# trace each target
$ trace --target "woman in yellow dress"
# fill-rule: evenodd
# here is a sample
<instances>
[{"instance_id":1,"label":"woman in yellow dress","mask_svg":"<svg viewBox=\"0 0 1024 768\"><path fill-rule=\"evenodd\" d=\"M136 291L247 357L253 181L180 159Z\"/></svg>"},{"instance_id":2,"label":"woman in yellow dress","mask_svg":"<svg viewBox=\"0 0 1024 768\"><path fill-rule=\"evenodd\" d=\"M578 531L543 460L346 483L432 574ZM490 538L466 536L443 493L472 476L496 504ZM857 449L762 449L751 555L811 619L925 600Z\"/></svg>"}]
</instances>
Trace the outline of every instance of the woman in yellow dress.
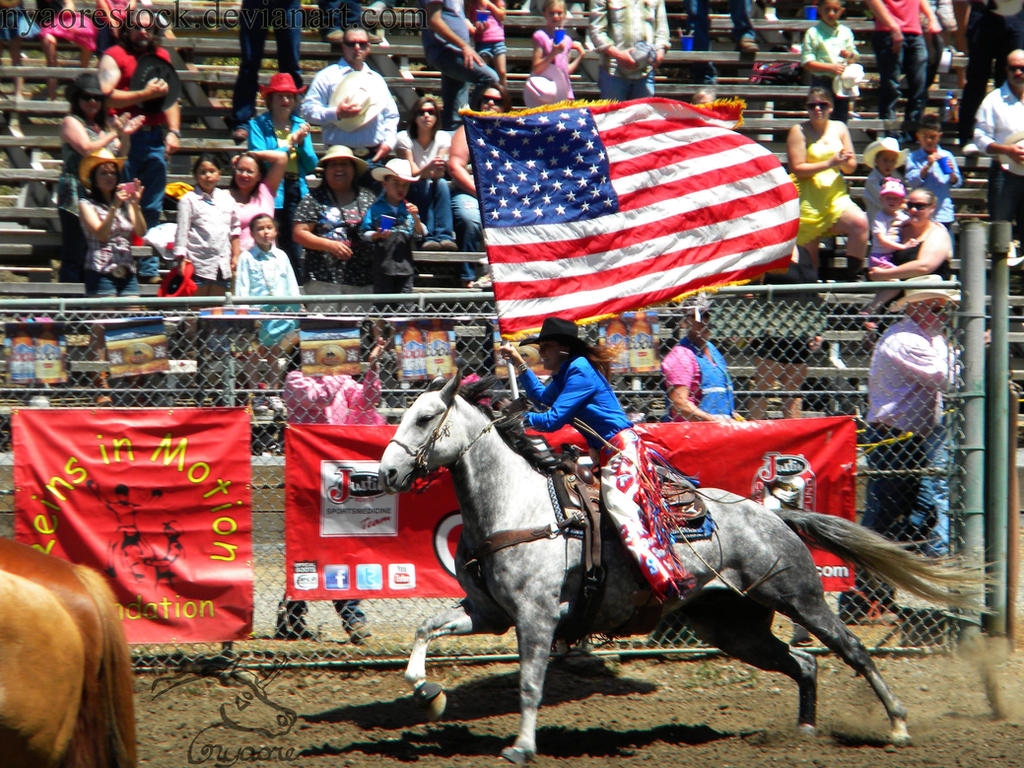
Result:
<instances>
[{"instance_id":1,"label":"woman in yellow dress","mask_svg":"<svg viewBox=\"0 0 1024 768\"><path fill-rule=\"evenodd\" d=\"M865 256L869 229L866 215L850 196L843 174L851 173L856 169L857 161L849 131L843 122L829 120L833 106L831 94L823 88L812 87L805 100L810 119L791 127L787 139L787 154L791 176L799 191L800 207L800 222L796 245L806 247L816 270L818 266L818 239L829 234L843 234L847 237L846 254L852 273L859 270Z\"/></svg>"}]
</instances>

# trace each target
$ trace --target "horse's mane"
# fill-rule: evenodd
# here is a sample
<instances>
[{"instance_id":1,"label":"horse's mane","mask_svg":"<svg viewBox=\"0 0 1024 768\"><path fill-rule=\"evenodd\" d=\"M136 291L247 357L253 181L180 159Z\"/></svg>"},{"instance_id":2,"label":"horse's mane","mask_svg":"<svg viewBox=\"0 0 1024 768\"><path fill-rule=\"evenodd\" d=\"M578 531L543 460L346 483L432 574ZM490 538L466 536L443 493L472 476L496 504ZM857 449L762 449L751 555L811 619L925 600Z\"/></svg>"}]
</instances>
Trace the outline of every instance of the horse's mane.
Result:
<instances>
[{"instance_id":1,"label":"horse's mane","mask_svg":"<svg viewBox=\"0 0 1024 768\"><path fill-rule=\"evenodd\" d=\"M550 474L552 461L550 445L541 436L526 436L523 420L523 410L509 415L499 406L497 410L499 416L495 418L495 402L499 396L493 391L497 384L497 380L492 374L469 383L461 385L459 393L469 404L475 407L494 422L495 430L510 449L527 460L531 467L542 474Z\"/></svg>"}]
</instances>

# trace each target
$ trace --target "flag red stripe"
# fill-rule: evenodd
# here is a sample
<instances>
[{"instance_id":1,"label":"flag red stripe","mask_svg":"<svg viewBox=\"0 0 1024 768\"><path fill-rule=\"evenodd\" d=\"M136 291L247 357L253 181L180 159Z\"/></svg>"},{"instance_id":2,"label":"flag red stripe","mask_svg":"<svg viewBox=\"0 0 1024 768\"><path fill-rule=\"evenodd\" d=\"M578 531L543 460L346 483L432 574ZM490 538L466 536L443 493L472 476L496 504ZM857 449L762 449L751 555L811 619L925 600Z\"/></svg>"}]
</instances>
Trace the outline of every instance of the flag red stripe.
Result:
<instances>
[{"instance_id":1,"label":"flag red stripe","mask_svg":"<svg viewBox=\"0 0 1024 768\"><path fill-rule=\"evenodd\" d=\"M746 142L736 142L736 136L725 135L705 138L685 144L654 149L643 154L610 163L610 172L613 179L641 172L650 172L652 168L659 168L696 159L704 160L722 152L741 148L750 156ZM774 155L765 150L760 155L774 160ZM777 168L778 164L776 160L773 167Z\"/></svg>"},{"instance_id":2,"label":"flag red stripe","mask_svg":"<svg viewBox=\"0 0 1024 768\"><path fill-rule=\"evenodd\" d=\"M689 119L685 118L677 119L647 119L607 128L603 128L600 121L597 122L599 135L602 142L606 147L612 147L625 142L635 140L650 140L658 134L691 130L724 130L708 124L698 118ZM743 138L740 134L734 134L738 137Z\"/></svg>"},{"instance_id":3,"label":"flag red stripe","mask_svg":"<svg viewBox=\"0 0 1024 768\"><path fill-rule=\"evenodd\" d=\"M487 251L489 260L495 263L524 263L534 261L555 261L580 255L602 252L644 242L674 232L682 233L708 224L736 218L734 202L727 202L717 206L708 206L635 226L572 239L513 245L488 245ZM745 213L774 208L794 198L796 189L789 184L789 188L774 188L742 199Z\"/></svg>"}]
</instances>

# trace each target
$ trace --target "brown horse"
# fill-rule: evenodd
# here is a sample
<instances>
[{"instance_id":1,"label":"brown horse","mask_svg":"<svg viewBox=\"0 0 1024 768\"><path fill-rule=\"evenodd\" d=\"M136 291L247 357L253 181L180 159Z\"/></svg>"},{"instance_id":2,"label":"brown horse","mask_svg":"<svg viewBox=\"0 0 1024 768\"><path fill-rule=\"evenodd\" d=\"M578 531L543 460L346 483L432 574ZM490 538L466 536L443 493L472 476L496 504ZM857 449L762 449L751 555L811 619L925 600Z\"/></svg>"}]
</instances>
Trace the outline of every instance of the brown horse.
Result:
<instances>
[{"instance_id":1,"label":"brown horse","mask_svg":"<svg viewBox=\"0 0 1024 768\"><path fill-rule=\"evenodd\" d=\"M111 591L101 574L85 566L75 565L9 540L0 539L0 762L7 768L125 768L136 765L136 751L132 671L130 653Z\"/></svg>"}]
</instances>

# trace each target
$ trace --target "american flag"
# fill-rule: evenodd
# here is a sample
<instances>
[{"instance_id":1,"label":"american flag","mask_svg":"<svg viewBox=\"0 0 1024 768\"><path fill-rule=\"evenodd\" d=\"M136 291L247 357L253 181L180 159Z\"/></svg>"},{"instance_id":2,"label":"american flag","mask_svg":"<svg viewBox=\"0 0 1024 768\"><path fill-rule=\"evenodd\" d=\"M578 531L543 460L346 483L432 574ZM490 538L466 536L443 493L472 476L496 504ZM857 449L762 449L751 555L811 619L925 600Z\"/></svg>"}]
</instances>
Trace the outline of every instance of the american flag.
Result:
<instances>
[{"instance_id":1,"label":"american flag","mask_svg":"<svg viewBox=\"0 0 1024 768\"><path fill-rule=\"evenodd\" d=\"M601 106L570 105L499 115L468 113L464 116L502 335L514 338L536 330L547 316L556 315L582 323L668 301L704 288L746 281L789 260L798 225L799 207L796 189L769 149L733 131L740 117L741 104L700 108L666 99L648 99Z\"/></svg>"}]
</instances>

